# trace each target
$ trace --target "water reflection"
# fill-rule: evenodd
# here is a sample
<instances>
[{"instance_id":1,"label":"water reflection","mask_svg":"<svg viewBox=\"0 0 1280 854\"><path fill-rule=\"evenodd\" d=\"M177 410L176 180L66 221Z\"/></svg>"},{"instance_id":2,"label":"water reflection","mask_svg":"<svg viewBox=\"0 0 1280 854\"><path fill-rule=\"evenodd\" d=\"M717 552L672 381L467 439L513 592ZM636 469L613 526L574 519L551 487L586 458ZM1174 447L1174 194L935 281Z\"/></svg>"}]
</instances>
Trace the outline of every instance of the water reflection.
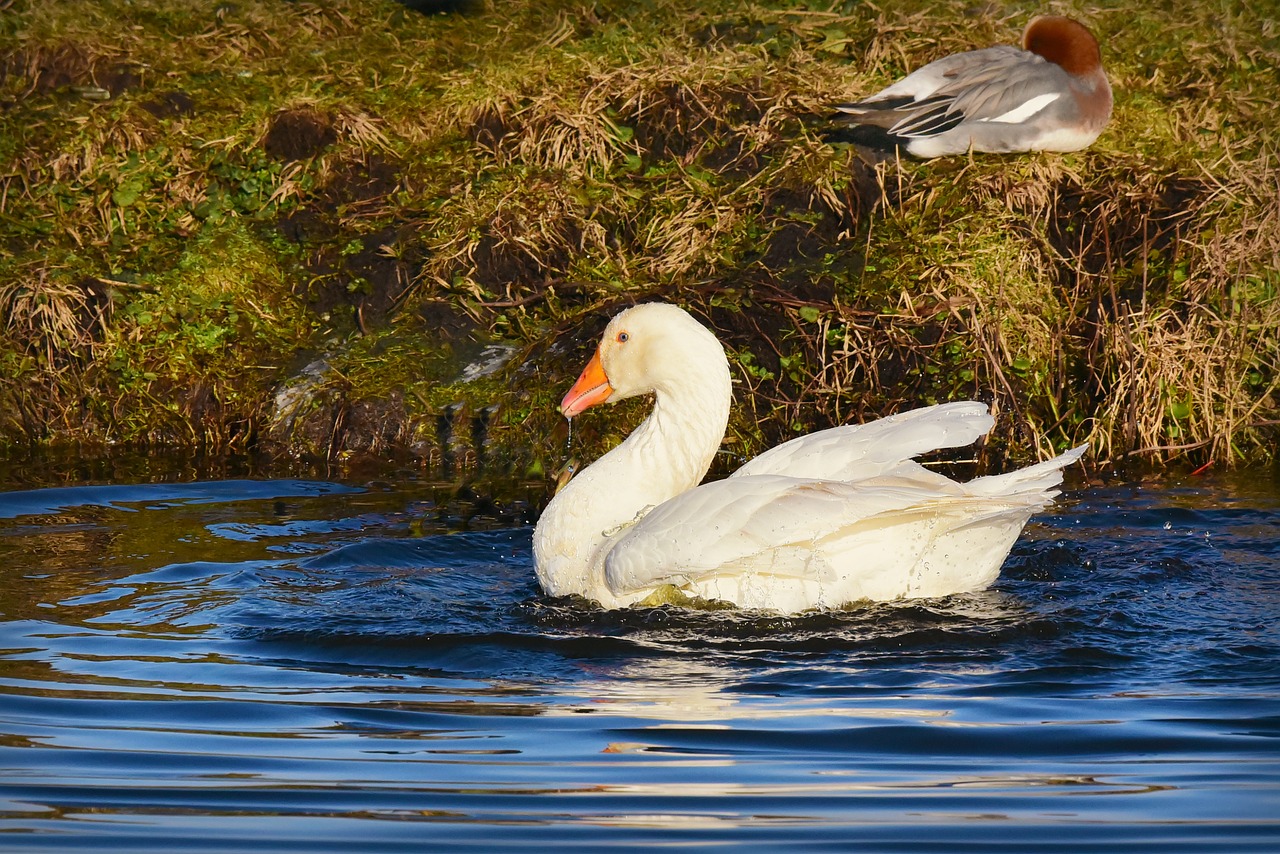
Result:
<instances>
[{"instance_id":1,"label":"water reflection","mask_svg":"<svg viewBox=\"0 0 1280 854\"><path fill-rule=\"evenodd\" d=\"M793 698L784 703L774 702L764 695L743 692L743 668L720 665L713 662L673 657L637 659L600 673L587 672L582 679L565 686L564 690L576 696L590 698L587 705L558 709L558 714L577 714L601 710L611 716L658 722L647 725L655 731L668 726L731 729L743 722L755 720L775 721L789 718L848 719L849 726L862 719L910 719L931 720L949 713L935 708L912 708L902 705L883 707L861 707L844 703L836 704L820 698Z\"/></svg>"}]
</instances>

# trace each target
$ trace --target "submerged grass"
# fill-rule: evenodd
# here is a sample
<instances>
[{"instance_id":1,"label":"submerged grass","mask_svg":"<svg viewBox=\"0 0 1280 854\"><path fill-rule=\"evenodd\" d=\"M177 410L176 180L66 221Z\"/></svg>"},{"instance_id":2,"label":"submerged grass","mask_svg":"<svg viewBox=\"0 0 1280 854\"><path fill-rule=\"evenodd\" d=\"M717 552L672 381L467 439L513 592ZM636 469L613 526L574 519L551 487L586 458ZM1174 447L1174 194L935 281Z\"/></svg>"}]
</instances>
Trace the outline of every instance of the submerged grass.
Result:
<instances>
[{"instance_id":1,"label":"submerged grass","mask_svg":"<svg viewBox=\"0 0 1280 854\"><path fill-rule=\"evenodd\" d=\"M986 457L1040 455L1088 440L1099 462L1248 463L1274 457L1280 405L1280 171L1271 110L1280 93L1280 26L1246 2L1054 5L1098 32L1117 98L1114 122L1090 150L1074 154L877 162L821 138L827 104L870 92L943 53L1014 40L1028 17L1045 9L1021 3L975 10L962 2L677 4L660 0L465 5L429 16L388 1L239 4L166 0L12 0L0 15L0 436L7 445L122 442L274 449L326 459L402 454L450 468L500 464L535 473L558 466L566 430L553 408L610 313L639 299L680 301L716 328L732 354L740 389L727 450L743 455L799 432L943 399L988 399L1000 417ZM640 417L635 405L574 425L587 460Z\"/></svg>"}]
</instances>

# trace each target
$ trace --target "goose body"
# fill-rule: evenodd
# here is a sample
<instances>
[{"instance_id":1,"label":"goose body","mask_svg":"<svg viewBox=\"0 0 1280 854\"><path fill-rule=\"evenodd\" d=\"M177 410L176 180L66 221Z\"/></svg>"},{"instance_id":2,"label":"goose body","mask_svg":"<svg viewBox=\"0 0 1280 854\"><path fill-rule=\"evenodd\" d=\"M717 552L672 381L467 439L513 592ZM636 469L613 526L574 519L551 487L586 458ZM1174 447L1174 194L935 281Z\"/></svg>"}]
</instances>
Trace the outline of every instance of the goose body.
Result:
<instances>
[{"instance_id":1,"label":"goose body","mask_svg":"<svg viewBox=\"0 0 1280 854\"><path fill-rule=\"evenodd\" d=\"M863 101L836 106L842 123L850 128L836 137L879 147L900 146L915 157L929 158L975 151L1001 153L1040 150L1065 152L1079 150L1093 143L1111 118L1112 90L1102 66L1098 41L1084 25L1062 16L1039 16L1024 29L1021 47L1004 45L947 56L932 62Z\"/></svg>"},{"instance_id":2,"label":"goose body","mask_svg":"<svg viewBox=\"0 0 1280 854\"><path fill-rule=\"evenodd\" d=\"M542 513L533 536L538 582L549 596L582 596L610 609L635 605L670 587L687 596L784 613L843 606L858 601L941 596L989 587L1029 517L1050 503L1062 478L1062 468L1081 457L1084 447L1021 470L960 483L924 468L912 459L927 451L968 445L986 433L994 423L983 403L948 403L905 412L867 424L841 426L794 439L757 456L725 480L699 485L725 433L732 394L727 358L715 336L679 307L654 303L629 308L612 319L594 356L560 406L569 419L596 404L653 393L653 412L623 442L567 482Z\"/></svg>"}]
</instances>

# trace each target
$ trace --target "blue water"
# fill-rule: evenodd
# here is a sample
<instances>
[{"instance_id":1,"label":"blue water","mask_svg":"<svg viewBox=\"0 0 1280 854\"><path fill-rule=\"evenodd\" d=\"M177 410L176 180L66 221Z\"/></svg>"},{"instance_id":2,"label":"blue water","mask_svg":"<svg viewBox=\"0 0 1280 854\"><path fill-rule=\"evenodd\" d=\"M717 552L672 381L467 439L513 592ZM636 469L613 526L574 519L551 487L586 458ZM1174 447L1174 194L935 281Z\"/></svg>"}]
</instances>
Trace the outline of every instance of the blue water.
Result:
<instances>
[{"instance_id":1,"label":"blue water","mask_svg":"<svg viewBox=\"0 0 1280 854\"><path fill-rule=\"evenodd\" d=\"M532 578L529 531L542 491L505 487L458 489L409 479L370 483L267 480L67 487L0 493L0 850L172 852L505 850L546 845L587 850L728 844L734 850L940 851L1277 852L1280 842L1280 483L1272 472L1072 487L1051 513L1033 519L993 589L977 595L790 618L668 608L611 613L541 596Z\"/></svg>"}]
</instances>

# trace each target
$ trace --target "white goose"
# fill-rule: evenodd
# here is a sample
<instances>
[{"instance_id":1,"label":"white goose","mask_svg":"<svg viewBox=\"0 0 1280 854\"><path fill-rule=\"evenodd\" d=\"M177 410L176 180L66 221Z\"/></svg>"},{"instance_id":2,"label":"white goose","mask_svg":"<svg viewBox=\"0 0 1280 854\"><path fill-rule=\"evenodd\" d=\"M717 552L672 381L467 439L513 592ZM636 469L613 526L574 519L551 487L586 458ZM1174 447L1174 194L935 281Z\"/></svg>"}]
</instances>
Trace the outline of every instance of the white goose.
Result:
<instances>
[{"instance_id":1,"label":"white goose","mask_svg":"<svg viewBox=\"0 0 1280 854\"><path fill-rule=\"evenodd\" d=\"M863 425L837 427L791 440L749 461L729 478L699 486L724 436L732 395L728 361L716 337L679 307L658 303L638 305L617 315L607 327L597 351L560 406L568 419L597 404L653 393L653 412L626 440L570 480L545 509L534 532L535 572L544 591L553 596L582 596L610 609L664 599L673 589L684 596L785 613L844 606L858 601L932 597L982 589L991 584L1029 517L1052 502L1064 467L1082 457L1084 446L1025 469L959 483L922 467L911 458L932 450L967 445L985 434L994 423L983 403L950 403L909 411Z\"/></svg>"}]
</instances>

